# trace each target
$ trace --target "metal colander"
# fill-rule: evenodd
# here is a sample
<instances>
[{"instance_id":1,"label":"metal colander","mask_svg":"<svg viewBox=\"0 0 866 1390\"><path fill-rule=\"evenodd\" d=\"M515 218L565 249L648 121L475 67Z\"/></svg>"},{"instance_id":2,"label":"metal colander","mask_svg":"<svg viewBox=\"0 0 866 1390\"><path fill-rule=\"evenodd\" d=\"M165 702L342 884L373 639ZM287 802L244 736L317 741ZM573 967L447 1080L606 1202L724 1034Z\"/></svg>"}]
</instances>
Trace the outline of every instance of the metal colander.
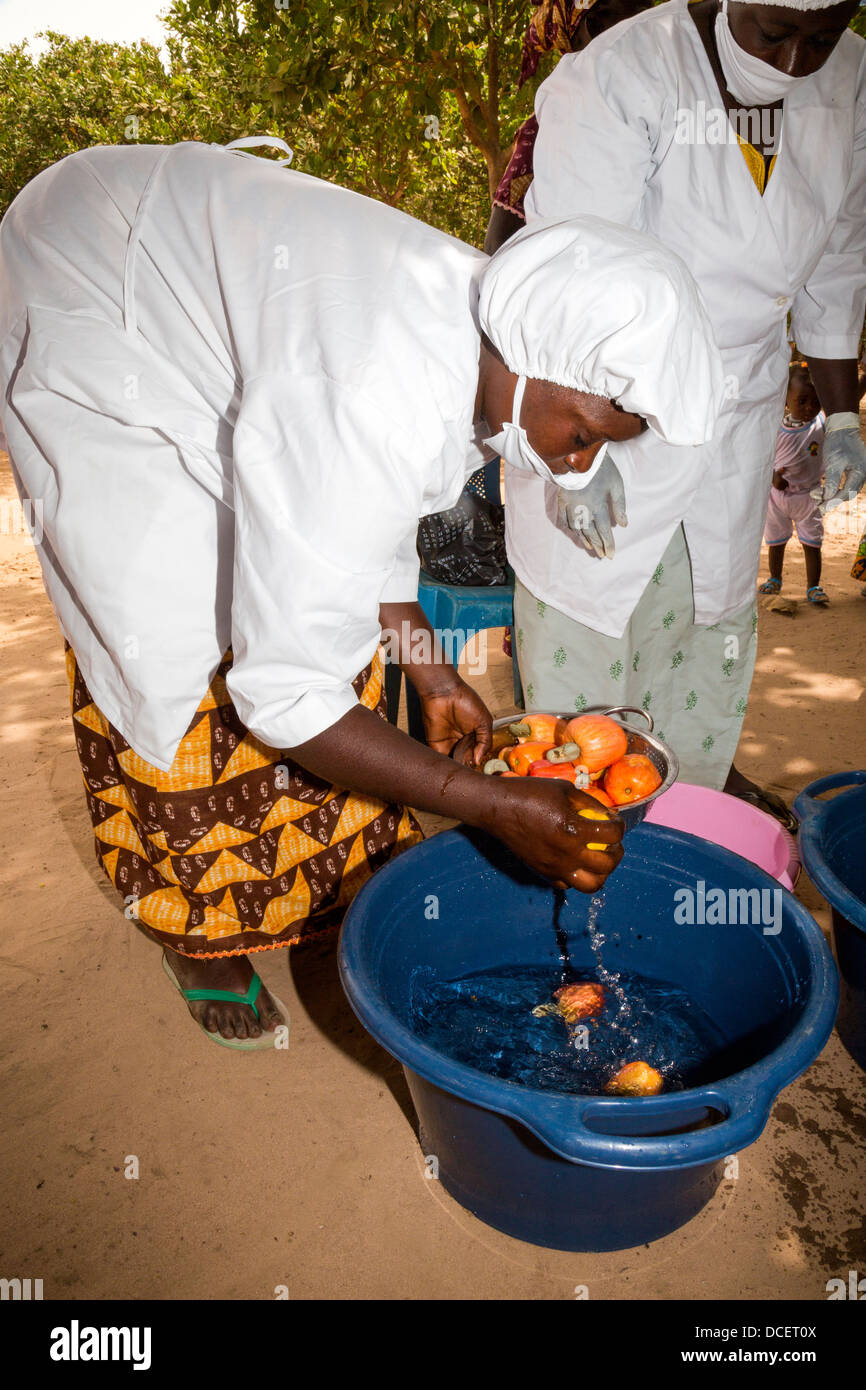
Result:
<instances>
[{"instance_id":1,"label":"metal colander","mask_svg":"<svg viewBox=\"0 0 866 1390\"><path fill-rule=\"evenodd\" d=\"M653 793L630 804L616 807L616 812L628 829L642 821L651 803L671 787L678 777L679 765L677 757L671 748L653 733L654 721L649 712L637 707L623 706L616 707L594 706L581 710L580 714L601 714L617 719L625 729L628 741L627 754L644 754L654 765L662 778L661 784ZM515 711L515 713L495 720L493 725L495 731L521 719L523 713L531 713L535 711ZM623 716L638 715L646 722L647 728L642 731L629 724ZM552 712L567 720L575 717L574 712Z\"/></svg>"}]
</instances>

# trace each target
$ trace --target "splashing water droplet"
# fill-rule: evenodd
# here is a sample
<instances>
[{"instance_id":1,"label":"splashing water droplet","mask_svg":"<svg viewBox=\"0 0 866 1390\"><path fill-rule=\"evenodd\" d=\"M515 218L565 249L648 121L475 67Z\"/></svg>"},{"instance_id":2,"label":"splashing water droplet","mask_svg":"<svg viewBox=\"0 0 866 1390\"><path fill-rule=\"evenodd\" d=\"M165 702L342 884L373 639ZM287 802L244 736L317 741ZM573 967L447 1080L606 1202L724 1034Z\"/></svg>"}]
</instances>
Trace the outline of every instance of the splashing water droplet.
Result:
<instances>
[{"instance_id":1,"label":"splashing water droplet","mask_svg":"<svg viewBox=\"0 0 866 1390\"><path fill-rule=\"evenodd\" d=\"M561 923L561 914L566 904L566 891L557 887L554 891L554 903L553 922L560 959L561 967L561 974L560 985L566 985L574 980L574 972L571 964L568 946L567 934Z\"/></svg>"},{"instance_id":2,"label":"splashing water droplet","mask_svg":"<svg viewBox=\"0 0 866 1390\"><path fill-rule=\"evenodd\" d=\"M587 926L591 947L597 963L597 975L600 982L613 993L618 1005L617 1016L612 1020L612 1026L624 1028L631 1017L631 1006L622 985L620 973L607 968L604 963L602 950L606 939L599 925L599 915L604 905L604 893L592 897L590 904L587 922Z\"/></svg>"}]
</instances>

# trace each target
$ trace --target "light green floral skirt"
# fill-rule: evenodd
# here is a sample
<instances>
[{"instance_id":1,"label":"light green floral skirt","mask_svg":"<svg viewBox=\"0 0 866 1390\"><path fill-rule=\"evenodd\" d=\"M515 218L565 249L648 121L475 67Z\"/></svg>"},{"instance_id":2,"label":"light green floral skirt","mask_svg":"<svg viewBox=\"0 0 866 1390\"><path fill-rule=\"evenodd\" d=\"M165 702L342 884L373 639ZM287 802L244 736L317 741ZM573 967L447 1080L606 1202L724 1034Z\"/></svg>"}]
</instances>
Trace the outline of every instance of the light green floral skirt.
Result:
<instances>
[{"instance_id":1,"label":"light green floral skirt","mask_svg":"<svg viewBox=\"0 0 866 1390\"><path fill-rule=\"evenodd\" d=\"M723 787L738 743L754 669L757 645L757 607L753 600L742 611L710 627L695 626L691 568L682 526L675 533L620 639L609 637L571 619L536 598L517 580L515 587L515 645L528 709L577 712L594 705L633 705L650 712L655 722L655 732L679 755L681 780L714 788Z\"/></svg>"}]
</instances>

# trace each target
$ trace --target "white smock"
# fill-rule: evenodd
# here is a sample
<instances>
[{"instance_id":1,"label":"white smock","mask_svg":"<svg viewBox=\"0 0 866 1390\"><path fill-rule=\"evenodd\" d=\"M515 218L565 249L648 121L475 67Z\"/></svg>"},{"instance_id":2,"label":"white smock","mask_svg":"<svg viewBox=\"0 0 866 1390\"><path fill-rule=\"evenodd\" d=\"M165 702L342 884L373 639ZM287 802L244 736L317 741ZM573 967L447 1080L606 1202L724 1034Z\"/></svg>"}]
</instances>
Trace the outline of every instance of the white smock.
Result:
<instances>
[{"instance_id":1,"label":"white smock","mask_svg":"<svg viewBox=\"0 0 866 1390\"><path fill-rule=\"evenodd\" d=\"M534 152L534 179L526 199L527 220L590 213L651 233L683 258L701 289L728 378L730 396L711 443L695 448L672 447L650 433L608 449L624 479L629 523L617 532L614 559L590 557L556 523L551 487L510 470L507 477L508 558L532 594L575 620L612 637L620 637L672 535L683 520L691 559L695 623L706 626L743 609L754 596L775 439L787 387L787 314L800 351L821 358L856 358L866 303L866 42L847 30L823 67L785 98L780 150L762 197L737 143L697 143L706 113L724 105L700 36L686 8L677 0L646 12L598 36L584 52L563 57L536 97L540 129Z\"/></svg>"},{"instance_id":2,"label":"white smock","mask_svg":"<svg viewBox=\"0 0 866 1390\"><path fill-rule=\"evenodd\" d=\"M245 726L272 747L290 749L329 727L358 703L350 682L373 658L380 638L379 603L416 601L418 517L454 505L468 477L484 460L473 423L480 348L476 284L488 257L392 208L264 160L193 143L170 147L105 147L74 154L37 177L14 202L0 228L0 411L19 490L41 503L44 538L38 549L45 585L95 703L141 757L165 770L226 649L234 649L228 688Z\"/></svg>"}]
</instances>

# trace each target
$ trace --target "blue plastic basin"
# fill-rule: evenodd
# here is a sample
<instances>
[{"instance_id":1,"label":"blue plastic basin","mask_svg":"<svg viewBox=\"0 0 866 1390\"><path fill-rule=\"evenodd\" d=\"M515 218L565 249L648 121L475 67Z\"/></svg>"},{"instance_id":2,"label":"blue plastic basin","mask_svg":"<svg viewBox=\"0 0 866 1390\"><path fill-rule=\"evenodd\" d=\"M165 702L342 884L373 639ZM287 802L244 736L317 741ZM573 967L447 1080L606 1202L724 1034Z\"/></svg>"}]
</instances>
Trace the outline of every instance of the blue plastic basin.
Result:
<instances>
[{"instance_id":1,"label":"blue plastic basin","mask_svg":"<svg viewBox=\"0 0 866 1390\"><path fill-rule=\"evenodd\" d=\"M811 879L831 906L834 946L841 979L837 1032L844 1045L861 1067L866 1069L866 771L860 770L829 775L810 784L797 798L793 808L801 823L799 836L802 861ZM823 793L847 787L827 803L817 800Z\"/></svg>"},{"instance_id":2,"label":"blue plastic basin","mask_svg":"<svg viewBox=\"0 0 866 1390\"><path fill-rule=\"evenodd\" d=\"M439 835L402 855L375 875L356 898L343 924L339 957L342 982L354 1011L376 1040L403 1064L419 1118L423 1153L436 1158L439 1179L457 1200L482 1220L525 1241L566 1250L608 1250L630 1247L662 1236L690 1219L710 1199L722 1174L722 1161L760 1136L775 1096L814 1060L832 1030L838 999L836 968L819 928L807 911L771 877L739 856L678 831L645 823L630 832L624 861L607 883L602 920L612 966L680 985L708 1013L726 1040L709 1073L719 1077L701 1087L640 1100L571 1095L531 1089L462 1065L420 1040L411 1029L411 981L419 967L447 980L504 965L559 966L552 920L554 893L496 843L465 828ZM676 889L696 889L697 881L727 889L765 889L782 895L781 931L765 936L761 925L684 925L674 921ZM589 898L572 891L561 917L576 970L594 968L586 927Z\"/></svg>"}]
</instances>

